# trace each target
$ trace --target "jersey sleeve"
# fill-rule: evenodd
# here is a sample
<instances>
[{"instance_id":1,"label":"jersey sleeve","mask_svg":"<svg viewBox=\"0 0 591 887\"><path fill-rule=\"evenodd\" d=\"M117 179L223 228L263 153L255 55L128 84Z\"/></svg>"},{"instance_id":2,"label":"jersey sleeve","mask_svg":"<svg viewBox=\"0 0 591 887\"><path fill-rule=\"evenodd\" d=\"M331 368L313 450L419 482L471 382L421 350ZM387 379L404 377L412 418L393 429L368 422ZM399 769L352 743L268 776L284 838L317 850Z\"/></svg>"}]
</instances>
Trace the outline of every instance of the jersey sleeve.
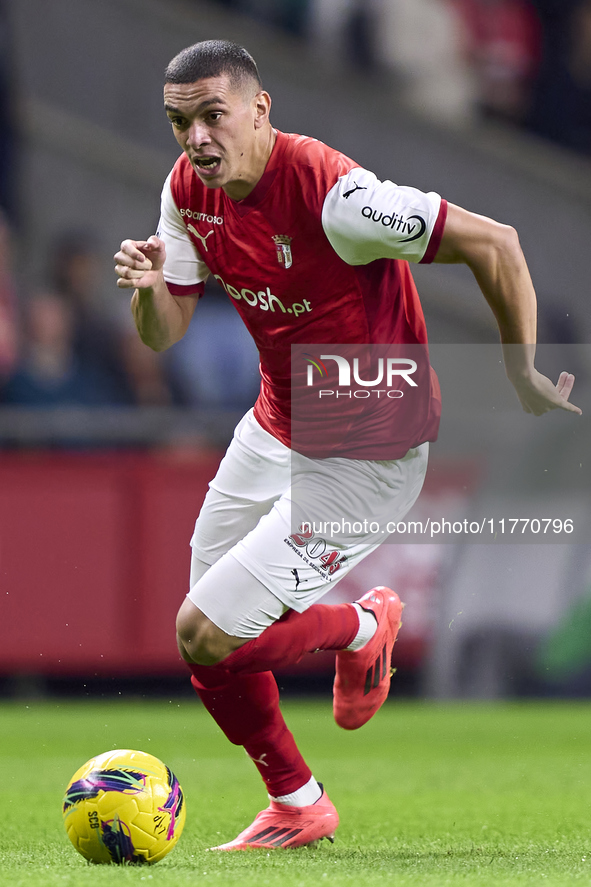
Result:
<instances>
[{"instance_id":1,"label":"jersey sleeve","mask_svg":"<svg viewBox=\"0 0 591 887\"><path fill-rule=\"evenodd\" d=\"M416 263L432 261L441 242L448 204L435 192L425 193L415 188L397 185L387 180L382 182L371 172L361 168L354 168L338 179L325 198L322 214L322 224L328 240L340 258L351 265L362 265L381 258L401 259Z\"/></svg>"},{"instance_id":2,"label":"jersey sleeve","mask_svg":"<svg viewBox=\"0 0 591 887\"><path fill-rule=\"evenodd\" d=\"M164 241L166 248L166 258L163 270L164 278L171 293L177 296L202 294L205 281L209 275L209 271L189 236L172 194L171 185L173 170L167 178L162 191L161 202L161 214L156 235Z\"/></svg>"}]
</instances>

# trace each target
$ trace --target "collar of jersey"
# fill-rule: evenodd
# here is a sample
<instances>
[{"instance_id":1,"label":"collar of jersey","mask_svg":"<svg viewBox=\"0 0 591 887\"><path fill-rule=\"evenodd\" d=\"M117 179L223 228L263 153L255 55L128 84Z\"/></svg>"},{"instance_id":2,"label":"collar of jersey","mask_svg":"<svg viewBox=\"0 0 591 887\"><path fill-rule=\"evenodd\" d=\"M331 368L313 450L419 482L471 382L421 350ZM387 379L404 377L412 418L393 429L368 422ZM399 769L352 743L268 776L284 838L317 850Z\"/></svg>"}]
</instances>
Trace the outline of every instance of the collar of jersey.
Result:
<instances>
[{"instance_id":1,"label":"collar of jersey","mask_svg":"<svg viewBox=\"0 0 591 887\"><path fill-rule=\"evenodd\" d=\"M263 174L251 193L246 197L239 201L230 201L238 215L243 216L260 205L266 196L274 181L277 174L279 165L284 154L290 138L285 134L275 129L277 137Z\"/></svg>"}]
</instances>

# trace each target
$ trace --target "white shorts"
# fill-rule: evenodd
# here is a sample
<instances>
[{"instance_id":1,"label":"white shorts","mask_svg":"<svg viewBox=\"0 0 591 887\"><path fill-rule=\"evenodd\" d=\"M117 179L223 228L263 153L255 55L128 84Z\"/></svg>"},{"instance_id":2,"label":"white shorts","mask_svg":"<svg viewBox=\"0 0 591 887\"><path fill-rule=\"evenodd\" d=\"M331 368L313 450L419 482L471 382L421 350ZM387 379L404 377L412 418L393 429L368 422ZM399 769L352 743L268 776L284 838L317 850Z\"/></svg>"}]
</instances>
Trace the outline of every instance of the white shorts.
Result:
<instances>
[{"instance_id":1,"label":"white shorts","mask_svg":"<svg viewBox=\"0 0 591 887\"><path fill-rule=\"evenodd\" d=\"M335 458L315 461L292 451L258 425L252 410L238 424L233 439L205 498L191 542L194 558L206 565L219 564L219 568L205 575L192 588L188 597L227 633L249 636L236 630L235 614L239 607L240 587L244 587L244 570L257 581L253 588L262 587L263 607L268 610L269 592L281 603L271 622L287 608L303 612L388 537L388 523L401 520L417 499L425 477L428 455L428 443L411 450L400 460L381 462ZM241 565L235 583L227 582L236 561ZM253 608L252 592L249 588L247 609ZM212 582L214 572L219 574L220 582Z\"/></svg>"}]
</instances>

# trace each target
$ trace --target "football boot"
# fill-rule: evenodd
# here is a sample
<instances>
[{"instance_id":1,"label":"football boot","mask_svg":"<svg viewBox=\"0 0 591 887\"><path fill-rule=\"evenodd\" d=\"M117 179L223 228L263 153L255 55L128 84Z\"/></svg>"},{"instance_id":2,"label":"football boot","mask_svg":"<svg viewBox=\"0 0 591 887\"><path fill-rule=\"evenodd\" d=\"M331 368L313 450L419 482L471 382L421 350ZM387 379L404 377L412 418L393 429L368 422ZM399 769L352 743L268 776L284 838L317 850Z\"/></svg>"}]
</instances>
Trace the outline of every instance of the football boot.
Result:
<instances>
[{"instance_id":1,"label":"football boot","mask_svg":"<svg viewBox=\"0 0 591 887\"><path fill-rule=\"evenodd\" d=\"M336 673L333 690L333 710L336 723L344 729L352 730L360 727L370 720L384 702L388 695L392 671L391 666L392 649L400 626L403 606L397 594L387 587L379 586L368 592L356 602L364 609L373 612L377 621L377 629L372 638L357 651L341 650L336 655Z\"/></svg>"},{"instance_id":2,"label":"football boot","mask_svg":"<svg viewBox=\"0 0 591 887\"><path fill-rule=\"evenodd\" d=\"M272 799L269 807L259 813L252 824L243 831L232 841L210 848L212 850L232 851L237 850L291 848L315 844L325 837L332 843L339 820L336 809L328 797L322 785L322 795L314 804L300 807L282 804Z\"/></svg>"}]
</instances>

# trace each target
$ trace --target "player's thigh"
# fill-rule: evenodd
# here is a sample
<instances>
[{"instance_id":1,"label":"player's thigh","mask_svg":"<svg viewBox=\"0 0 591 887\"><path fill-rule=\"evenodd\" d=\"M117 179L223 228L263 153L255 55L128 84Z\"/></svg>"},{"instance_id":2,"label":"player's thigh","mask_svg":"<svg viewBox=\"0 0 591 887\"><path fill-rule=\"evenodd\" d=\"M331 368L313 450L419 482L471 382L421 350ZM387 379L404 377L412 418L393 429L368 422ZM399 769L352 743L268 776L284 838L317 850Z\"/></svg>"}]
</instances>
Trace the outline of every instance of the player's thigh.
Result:
<instances>
[{"instance_id":1,"label":"player's thigh","mask_svg":"<svg viewBox=\"0 0 591 887\"><path fill-rule=\"evenodd\" d=\"M232 556L229 552L205 571L191 587L187 599L215 625L228 635L241 638L256 638L268 627L280 618L288 608L258 579Z\"/></svg>"},{"instance_id":2,"label":"player's thigh","mask_svg":"<svg viewBox=\"0 0 591 887\"><path fill-rule=\"evenodd\" d=\"M192 554L192 568L191 587L197 579L200 572L199 565L203 565L207 568L214 564L257 525L262 516L270 511L275 500L251 501L209 489L196 522L191 542Z\"/></svg>"},{"instance_id":3,"label":"player's thigh","mask_svg":"<svg viewBox=\"0 0 591 887\"><path fill-rule=\"evenodd\" d=\"M211 566L257 525L261 517L269 511L274 503L290 486L290 450L260 427L250 410L237 426L233 439L210 486L197 520L191 541L194 557L199 563L194 566L194 577L198 576L202 571L201 565Z\"/></svg>"}]
</instances>

